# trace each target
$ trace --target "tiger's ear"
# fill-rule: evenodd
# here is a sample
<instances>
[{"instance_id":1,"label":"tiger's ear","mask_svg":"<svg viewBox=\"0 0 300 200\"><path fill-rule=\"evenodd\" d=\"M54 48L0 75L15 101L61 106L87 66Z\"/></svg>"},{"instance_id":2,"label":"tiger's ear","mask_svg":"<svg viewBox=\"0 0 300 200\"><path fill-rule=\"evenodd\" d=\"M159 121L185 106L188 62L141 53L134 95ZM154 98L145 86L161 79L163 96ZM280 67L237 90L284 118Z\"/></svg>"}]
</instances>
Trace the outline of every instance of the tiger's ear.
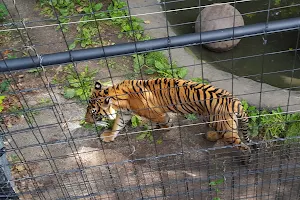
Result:
<instances>
[{"instance_id":1,"label":"tiger's ear","mask_svg":"<svg viewBox=\"0 0 300 200\"><path fill-rule=\"evenodd\" d=\"M102 86L100 82L95 82L95 89L97 90L101 90Z\"/></svg>"}]
</instances>

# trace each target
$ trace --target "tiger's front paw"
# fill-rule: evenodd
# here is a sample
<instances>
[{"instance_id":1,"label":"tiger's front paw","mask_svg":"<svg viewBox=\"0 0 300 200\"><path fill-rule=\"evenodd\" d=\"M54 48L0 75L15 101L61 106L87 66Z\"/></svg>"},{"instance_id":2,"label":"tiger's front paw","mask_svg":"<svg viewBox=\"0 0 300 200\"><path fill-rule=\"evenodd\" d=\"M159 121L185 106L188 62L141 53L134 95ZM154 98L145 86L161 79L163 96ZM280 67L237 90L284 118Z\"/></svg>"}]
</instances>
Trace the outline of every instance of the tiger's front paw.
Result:
<instances>
[{"instance_id":1,"label":"tiger's front paw","mask_svg":"<svg viewBox=\"0 0 300 200\"><path fill-rule=\"evenodd\" d=\"M116 136L113 132L109 131L105 131L101 134L100 139L101 137L102 141L106 142L110 142L115 141L113 140L117 137Z\"/></svg>"}]
</instances>

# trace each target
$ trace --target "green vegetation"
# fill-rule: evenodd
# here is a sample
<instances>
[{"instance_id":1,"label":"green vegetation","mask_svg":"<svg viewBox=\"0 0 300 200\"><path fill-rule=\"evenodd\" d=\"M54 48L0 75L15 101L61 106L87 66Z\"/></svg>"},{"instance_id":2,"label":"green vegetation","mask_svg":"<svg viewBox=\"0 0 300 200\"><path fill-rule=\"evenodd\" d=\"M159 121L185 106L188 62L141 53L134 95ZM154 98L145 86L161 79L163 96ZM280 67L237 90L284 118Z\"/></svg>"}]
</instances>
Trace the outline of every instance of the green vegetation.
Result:
<instances>
[{"instance_id":1,"label":"green vegetation","mask_svg":"<svg viewBox=\"0 0 300 200\"><path fill-rule=\"evenodd\" d=\"M19 157L18 158L17 154L10 154L8 157L8 161L13 164L13 163L17 163L17 162L21 161Z\"/></svg>"},{"instance_id":2,"label":"green vegetation","mask_svg":"<svg viewBox=\"0 0 300 200\"><path fill-rule=\"evenodd\" d=\"M3 93L9 90L10 81L6 80L3 80L0 84L0 112L2 112L4 108L4 102L3 102L6 97Z\"/></svg>"},{"instance_id":3,"label":"green vegetation","mask_svg":"<svg viewBox=\"0 0 300 200\"><path fill-rule=\"evenodd\" d=\"M197 120L197 118L196 114L186 114L183 116L187 119L192 121Z\"/></svg>"},{"instance_id":4,"label":"green vegetation","mask_svg":"<svg viewBox=\"0 0 300 200\"><path fill-rule=\"evenodd\" d=\"M96 44L94 37L98 34L98 28L97 23L94 21L100 19L107 17L106 13L100 11L104 5L101 3L90 2L89 0L63 0L65 1L58 0L54 0L50 1L46 0L42 0L40 3L42 10L42 14L51 17L55 17L55 13L52 11L54 6L55 11L59 17L59 22L61 23L62 31L67 32L69 27L67 25L70 21L70 16L77 15L84 15L80 19L81 23L78 24L76 29L77 33L75 41L69 45L69 49L74 49L78 43L84 48L94 44ZM59 26L56 28L58 29L61 27Z\"/></svg>"},{"instance_id":5,"label":"green vegetation","mask_svg":"<svg viewBox=\"0 0 300 200\"><path fill-rule=\"evenodd\" d=\"M51 101L52 102L50 98L42 98L38 100L38 105L42 106L51 105Z\"/></svg>"},{"instance_id":6,"label":"green vegetation","mask_svg":"<svg viewBox=\"0 0 300 200\"><path fill-rule=\"evenodd\" d=\"M75 68L71 65L70 65L64 69L67 74L66 78L68 82L68 86L65 86L64 90L64 94L65 98L69 99L74 97L78 98L82 100L86 100L90 96L91 88L93 84L93 81L97 72L97 70L91 71L88 69L88 66L86 66L84 71L79 73L77 73Z\"/></svg>"},{"instance_id":7,"label":"green vegetation","mask_svg":"<svg viewBox=\"0 0 300 200\"><path fill-rule=\"evenodd\" d=\"M121 28L120 32L119 37L123 37L123 33L129 37L134 37L138 40L144 39L142 35L144 30L141 24L142 20L138 18L134 17L130 17L127 10L127 6L126 2L119 0L112 0L111 4L108 7L108 12L100 11L104 8L102 3L91 2L88 0L54 0L50 1L46 0L41 0L40 5L42 10L42 14L51 17L55 17L55 13L53 11L53 7L58 15L60 24L62 25L57 27L58 30L61 26L63 32L67 32L69 28L67 24L70 22L71 16L76 15L83 15L80 19L81 23L78 24L76 28L77 32L76 39L69 46L70 49L74 49L78 43L79 45L84 48L89 46L98 44L95 39L95 38L101 29L101 24L111 24L116 25ZM112 18L111 22L107 22L109 21L104 18L110 18L108 17ZM98 23L96 21L100 19L104 19Z\"/></svg>"},{"instance_id":8,"label":"green vegetation","mask_svg":"<svg viewBox=\"0 0 300 200\"><path fill-rule=\"evenodd\" d=\"M291 0L287 1L283 0L273 0L272 5L274 7L279 7L290 6L292 7L290 7L282 9L281 8L279 13L278 10L271 11L278 13L278 14L274 16L282 17L286 17L299 16L300 12L299 6L296 6L299 2L298 0ZM291 5L296 5L294 6Z\"/></svg>"},{"instance_id":9,"label":"green vegetation","mask_svg":"<svg viewBox=\"0 0 300 200\"><path fill-rule=\"evenodd\" d=\"M90 97L91 93L91 90L96 73L97 75L97 70L91 71L86 65L84 71L78 73L72 64L66 66L63 70L63 73L66 75L61 75L60 78L54 78L52 82L55 83L63 83L67 82L65 87L64 85L64 97L68 99L75 98L77 98L81 100L86 100L86 98Z\"/></svg>"},{"instance_id":10,"label":"green vegetation","mask_svg":"<svg viewBox=\"0 0 300 200\"><path fill-rule=\"evenodd\" d=\"M90 123L86 123L85 120L81 120L80 123L81 126L87 129L95 130L96 128L97 132L98 132L104 129L105 128L111 129L113 125L114 121L115 120L107 120L109 119L105 120L105 123L106 121L108 125L107 126L95 125L95 123L91 124Z\"/></svg>"},{"instance_id":11,"label":"green vegetation","mask_svg":"<svg viewBox=\"0 0 300 200\"><path fill-rule=\"evenodd\" d=\"M218 195L219 191L220 193L220 188L219 190L218 185L222 184L224 181L224 179L217 179L219 180L212 181L208 184L211 186L214 186L215 190L217 196L212 199L215 200L221 200L220 196L219 198Z\"/></svg>"},{"instance_id":12,"label":"green vegetation","mask_svg":"<svg viewBox=\"0 0 300 200\"><path fill-rule=\"evenodd\" d=\"M124 34L130 37L134 37L138 40L144 39L143 38L143 33L144 29L142 25L141 27L142 20L136 17L129 17L129 14L127 8L127 4L125 1L117 0L112 0L112 2L108 7L109 15L112 19L112 23L120 27L121 28L121 32L118 36L120 39Z\"/></svg>"},{"instance_id":13,"label":"green vegetation","mask_svg":"<svg viewBox=\"0 0 300 200\"><path fill-rule=\"evenodd\" d=\"M176 63L174 61L171 66L168 60L164 55L162 52L149 52L151 53L137 55L133 55L134 59L134 72L136 73L140 73L140 70L143 70L146 74L150 75L154 75L155 74L159 76L157 77L163 77L170 78L174 77L175 78L183 78L185 77L187 73L187 69L183 67L184 68L181 68L177 67Z\"/></svg>"},{"instance_id":14,"label":"green vegetation","mask_svg":"<svg viewBox=\"0 0 300 200\"><path fill-rule=\"evenodd\" d=\"M276 19L280 19L290 17L298 17L300 13L299 5L298 7L297 4L299 4L299 0L272 0L271 3L271 8L274 8L285 7L287 8L275 9L270 11L270 16L275 18ZM248 18L252 18L256 16L256 13L248 13L250 14L246 14L246 15Z\"/></svg>"},{"instance_id":15,"label":"green vegetation","mask_svg":"<svg viewBox=\"0 0 300 200\"><path fill-rule=\"evenodd\" d=\"M40 67L36 67L38 68L33 68L29 70L27 70L27 73L30 73L35 75L36 76L37 76L44 70Z\"/></svg>"},{"instance_id":16,"label":"green vegetation","mask_svg":"<svg viewBox=\"0 0 300 200\"><path fill-rule=\"evenodd\" d=\"M192 81L199 83L205 84L209 84L210 83L206 80L201 78L202 77L197 77L195 78L191 78L191 82Z\"/></svg>"},{"instance_id":17,"label":"green vegetation","mask_svg":"<svg viewBox=\"0 0 300 200\"><path fill-rule=\"evenodd\" d=\"M3 101L6 97L7 96L1 95L0 96L0 112L2 112L4 108Z\"/></svg>"},{"instance_id":18,"label":"green vegetation","mask_svg":"<svg viewBox=\"0 0 300 200\"><path fill-rule=\"evenodd\" d=\"M3 93L8 91L9 89L10 81L8 80L3 80L0 84L0 94L4 94Z\"/></svg>"},{"instance_id":19,"label":"green vegetation","mask_svg":"<svg viewBox=\"0 0 300 200\"><path fill-rule=\"evenodd\" d=\"M243 106L245 111L247 112L249 117L250 117L249 121L249 125L250 131L252 137L258 137L267 140L279 138L286 138L296 136L300 136L299 132L300 128L300 114L298 113L288 114L283 112L279 106L276 110L269 111L265 109L259 112L259 110L254 106L250 106L246 101L242 101ZM287 140L287 142L289 141L291 140Z\"/></svg>"},{"instance_id":20,"label":"green vegetation","mask_svg":"<svg viewBox=\"0 0 300 200\"><path fill-rule=\"evenodd\" d=\"M153 134L151 130L149 130L149 126L146 124L142 122L141 118L137 115L133 115L131 119L131 126L134 128L138 127L142 127L142 128L144 131L139 134L136 138L137 140L141 140L145 139L151 141L149 142L153 142L154 141ZM157 144L161 144L162 142L162 138L159 138L156 142Z\"/></svg>"},{"instance_id":21,"label":"green vegetation","mask_svg":"<svg viewBox=\"0 0 300 200\"><path fill-rule=\"evenodd\" d=\"M2 3L0 3L0 22L3 22L6 18L8 15L9 14L7 9L5 5Z\"/></svg>"},{"instance_id":22,"label":"green vegetation","mask_svg":"<svg viewBox=\"0 0 300 200\"><path fill-rule=\"evenodd\" d=\"M130 38L135 38L138 40L146 40L150 38L149 36L143 36L144 29L142 25L143 20L132 16L130 17L127 9L128 5L125 1L117 0L112 0L111 4L107 8L108 12L100 12L104 5L101 3L91 3L87 0L67 0L63 1L57 0L50 1L42 0L40 4L43 14L52 17L56 16L53 12L53 7L59 15L59 21L66 24L71 21L69 16L77 14L81 14L84 16L79 20L84 22L77 24L77 35L75 41L69 45L69 49L74 49L78 43L84 48L97 43L94 38L101 28L96 25L95 19L103 19L100 24L115 25L120 28L120 33L117 37L122 37L125 35ZM170 64L168 60L162 52L151 52L149 53L134 56L134 72L139 74L142 69L147 75L157 75L160 77L167 77L184 78L187 73L187 68L180 68L174 63ZM73 96L73 90L69 90L67 93L72 95L65 95L68 96ZM68 31L67 25L63 25L63 31ZM111 18L111 21L106 20L107 16Z\"/></svg>"}]
</instances>

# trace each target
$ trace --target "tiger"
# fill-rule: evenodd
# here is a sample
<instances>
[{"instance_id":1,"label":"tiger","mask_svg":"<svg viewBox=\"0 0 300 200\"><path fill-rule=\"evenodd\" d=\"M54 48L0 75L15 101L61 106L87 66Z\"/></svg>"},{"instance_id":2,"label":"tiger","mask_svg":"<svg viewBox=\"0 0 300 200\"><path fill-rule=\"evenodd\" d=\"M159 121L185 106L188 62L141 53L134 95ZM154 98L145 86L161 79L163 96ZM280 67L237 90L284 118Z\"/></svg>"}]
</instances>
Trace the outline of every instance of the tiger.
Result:
<instances>
[{"instance_id":1,"label":"tiger","mask_svg":"<svg viewBox=\"0 0 300 200\"><path fill-rule=\"evenodd\" d=\"M170 112L184 114L188 114L195 113L204 116L208 116L209 127L213 128L205 133L205 138L210 141L215 142L221 139L227 144L233 145L244 154L252 152L250 147L241 141L238 131L238 122L241 121L241 130L244 140L248 143L253 142L249 139L248 132L248 117L242 105L240 100L227 91L223 89L215 87L210 84L197 83L192 81L173 78L159 78L147 80L125 80L118 84L108 87L105 90L99 82L95 82L87 108L84 120L88 123L103 123L103 118L107 118L114 121L112 129L103 132L100 137L105 142L113 142L119 133L130 119L132 114L138 115L147 119L163 128L168 128L173 125L167 113Z\"/></svg>"}]
</instances>

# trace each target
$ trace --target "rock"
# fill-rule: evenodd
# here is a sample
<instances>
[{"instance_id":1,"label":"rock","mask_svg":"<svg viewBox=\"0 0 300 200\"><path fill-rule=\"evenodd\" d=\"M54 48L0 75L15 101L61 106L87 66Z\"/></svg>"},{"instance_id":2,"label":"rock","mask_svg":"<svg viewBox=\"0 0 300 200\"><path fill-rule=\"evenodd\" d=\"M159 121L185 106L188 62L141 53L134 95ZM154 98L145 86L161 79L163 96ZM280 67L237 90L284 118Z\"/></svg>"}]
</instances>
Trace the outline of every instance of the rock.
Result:
<instances>
[{"instance_id":1,"label":"rock","mask_svg":"<svg viewBox=\"0 0 300 200\"><path fill-rule=\"evenodd\" d=\"M223 4L221 5L216 5L204 8L198 16L195 25L195 31L198 32L203 32L215 30L228 28L232 28L235 23L235 27L244 25L244 21L239 11L232 6L228 4ZM236 39L233 43L232 40L231 40L206 44L204 44L204 46L213 51L218 52L222 52L230 50L240 42L240 39ZM201 18L201 30L200 27L200 16ZM235 18L233 17L235 14Z\"/></svg>"}]
</instances>

